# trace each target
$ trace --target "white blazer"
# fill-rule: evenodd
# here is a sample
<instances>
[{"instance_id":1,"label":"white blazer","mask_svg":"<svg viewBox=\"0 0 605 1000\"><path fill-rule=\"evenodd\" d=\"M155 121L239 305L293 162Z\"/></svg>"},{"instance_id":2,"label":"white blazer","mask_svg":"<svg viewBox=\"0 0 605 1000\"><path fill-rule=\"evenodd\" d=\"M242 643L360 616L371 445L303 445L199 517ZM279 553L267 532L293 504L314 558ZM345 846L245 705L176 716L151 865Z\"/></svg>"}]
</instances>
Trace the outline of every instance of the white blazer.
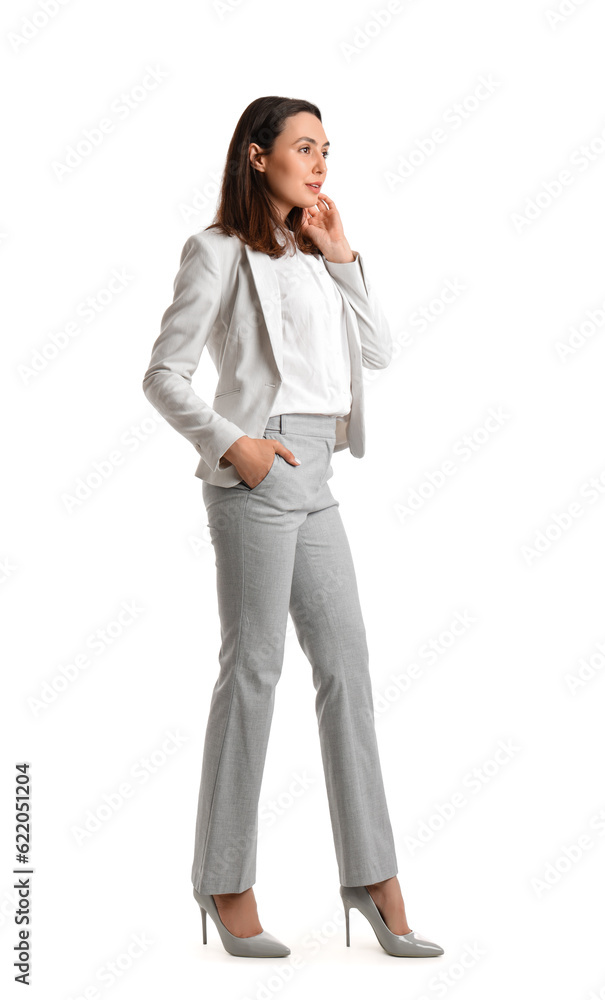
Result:
<instances>
[{"instance_id":1,"label":"white blazer","mask_svg":"<svg viewBox=\"0 0 605 1000\"><path fill-rule=\"evenodd\" d=\"M227 487L241 481L235 467L221 459L227 449L242 435L261 439L283 377L283 352L280 292L270 257L262 252L254 251L236 236L230 237L210 228L190 236L184 244L174 286L173 301L162 317L160 333L153 346L151 359L142 384L147 399L171 425L191 442L200 456L195 476L212 484ZM349 415L337 418L336 451L349 447L353 456L361 458L365 451L363 378L362 367L377 369L388 367L394 348L388 323L369 284L361 256L357 253L358 266L322 260L344 298L350 352L352 405ZM212 407L194 392L191 383L205 345L219 374Z\"/></svg>"}]
</instances>

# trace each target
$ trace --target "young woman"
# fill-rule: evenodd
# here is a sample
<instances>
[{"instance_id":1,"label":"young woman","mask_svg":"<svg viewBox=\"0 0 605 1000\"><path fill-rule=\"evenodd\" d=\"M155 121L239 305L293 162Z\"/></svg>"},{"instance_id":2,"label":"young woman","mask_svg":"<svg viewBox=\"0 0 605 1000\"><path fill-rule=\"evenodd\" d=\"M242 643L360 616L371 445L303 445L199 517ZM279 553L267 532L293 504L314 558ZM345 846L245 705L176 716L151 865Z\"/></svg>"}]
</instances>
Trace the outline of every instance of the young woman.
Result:
<instances>
[{"instance_id":1,"label":"young woman","mask_svg":"<svg viewBox=\"0 0 605 1000\"><path fill-rule=\"evenodd\" d=\"M363 367L386 368L393 356L390 329L369 283L360 254L351 250L335 202L323 192L329 144L318 107L308 101L266 96L253 101L241 115L229 147L215 223L185 241L172 302L165 312L142 388L150 402L195 448L215 560L221 633L218 677L213 691L205 738L192 870L194 896L201 908L204 944L208 911L228 953L245 956L285 956L291 950L260 926L254 895L259 797L277 683L281 674L288 612L312 669L320 743L349 944L349 909L354 906L367 917L386 952L398 956L438 956L444 950L409 928L398 879L396 855L378 755L365 631L352 558L336 500L328 486L333 452L347 447L356 458L364 455ZM191 380L206 345L219 374L212 407L192 391Z\"/></svg>"}]
</instances>

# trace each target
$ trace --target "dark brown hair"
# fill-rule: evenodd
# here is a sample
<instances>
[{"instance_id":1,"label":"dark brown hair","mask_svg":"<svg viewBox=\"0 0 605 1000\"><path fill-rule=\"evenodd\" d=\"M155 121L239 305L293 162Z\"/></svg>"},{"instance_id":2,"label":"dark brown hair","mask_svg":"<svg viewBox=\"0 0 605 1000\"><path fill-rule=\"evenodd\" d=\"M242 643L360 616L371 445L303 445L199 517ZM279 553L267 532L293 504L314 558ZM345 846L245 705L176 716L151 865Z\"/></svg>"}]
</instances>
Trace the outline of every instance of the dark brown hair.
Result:
<instances>
[{"instance_id":1,"label":"dark brown hair","mask_svg":"<svg viewBox=\"0 0 605 1000\"><path fill-rule=\"evenodd\" d=\"M267 96L255 99L244 111L237 124L228 149L222 180L219 204L213 221L206 229L215 228L230 236L237 236L254 250L266 253L273 257L282 257L292 238L287 230L292 229L297 247L303 252L323 256L315 244L301 232L303 209L294 205L283 225L270 201L264 174L252 167L249 158L249 145L252 141L260 146L263 153L271 153L276 138L283 130L287 118L301 112L309 112L322 121L319 108L309 101L275 96ZM281 245L275 237L274 226L283 235L285 246Z\"/></svg>"}]
</instances>

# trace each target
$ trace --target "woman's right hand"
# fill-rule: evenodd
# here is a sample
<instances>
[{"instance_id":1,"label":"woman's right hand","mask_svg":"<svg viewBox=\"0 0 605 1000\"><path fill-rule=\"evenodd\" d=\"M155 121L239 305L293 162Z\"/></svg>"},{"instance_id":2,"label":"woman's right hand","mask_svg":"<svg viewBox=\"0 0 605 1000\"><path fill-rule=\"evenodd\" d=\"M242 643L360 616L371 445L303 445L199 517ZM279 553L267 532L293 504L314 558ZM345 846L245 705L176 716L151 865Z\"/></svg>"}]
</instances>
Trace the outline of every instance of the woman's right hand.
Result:
<instances>
[{"instance_id":1,"label":"woman's right hand","mask_svg":"<svg viewBox=\"0 0 605 1000\"><path fill-rule=\"evenodd\" d=\"M224 454L223 458L230 464L234 466L241 479L252 489L258 485L268 474L274 462L276 453L282 456L289 464L296 465L300 464L292 452L279 441L269 438L251 438L245 435L236 440Z\"/></svg>"}]
</instances>

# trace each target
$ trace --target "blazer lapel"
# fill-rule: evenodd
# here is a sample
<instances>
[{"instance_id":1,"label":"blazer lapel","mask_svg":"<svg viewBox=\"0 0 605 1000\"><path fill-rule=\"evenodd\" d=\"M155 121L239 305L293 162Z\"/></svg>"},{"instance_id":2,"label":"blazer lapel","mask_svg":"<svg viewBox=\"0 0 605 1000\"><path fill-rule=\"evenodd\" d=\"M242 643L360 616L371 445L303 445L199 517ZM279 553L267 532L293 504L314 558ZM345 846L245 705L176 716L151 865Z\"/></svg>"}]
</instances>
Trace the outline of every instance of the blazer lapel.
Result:
<instances>
[{"instance_id":1,"label":"blazer lapel","mask_svg":"<svg viewBox=\"0 0 605 1000\"><path fill-rule=\"evenodd\" d=\"M281 300L278 280L272 268L270 258L264 253L252 250L246 243L245 248L262 310L276 363L280 376L284 379L283 366L283 346Z\"/></svg>"}]
</instances>

